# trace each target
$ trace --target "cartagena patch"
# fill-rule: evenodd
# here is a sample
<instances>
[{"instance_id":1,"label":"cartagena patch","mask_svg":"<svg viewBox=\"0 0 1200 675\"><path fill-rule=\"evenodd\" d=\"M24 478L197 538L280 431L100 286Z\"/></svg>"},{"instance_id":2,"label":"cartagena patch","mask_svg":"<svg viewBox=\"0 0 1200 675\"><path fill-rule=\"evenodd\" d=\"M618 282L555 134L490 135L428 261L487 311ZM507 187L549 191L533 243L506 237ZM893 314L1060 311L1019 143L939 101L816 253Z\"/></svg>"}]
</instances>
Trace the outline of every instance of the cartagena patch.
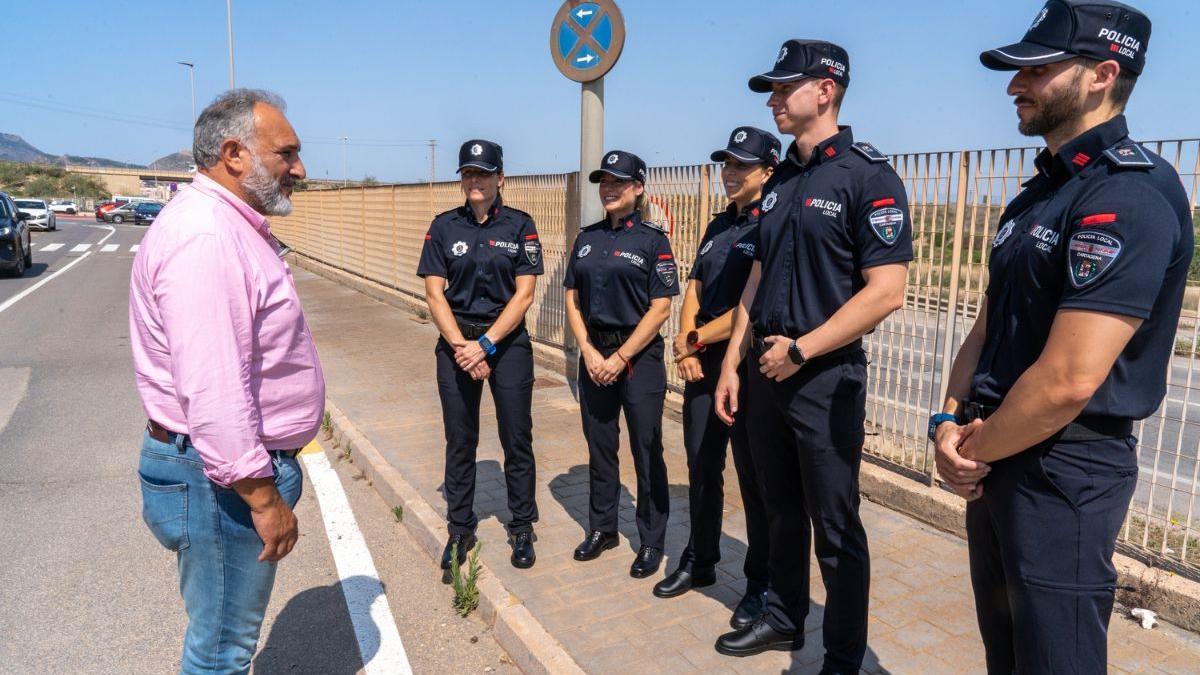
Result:
<instances>
[{"instance_id":1,"label":"cartagena patch","mask_svg":"<svg viewBox=\"0 0 1200 675\"><path fill-rule=\"evenodd\" d=\"M1094 230L1082 230L1075 233L1070 237L1068 249L1069 278L1075 288L1080 289L1094 283L1108 271L1121 254L1123 249L1123 241L1113 233Z\"/></svg>"},{"instance_id":2,"label":"cartagena patch","mask_svg":"<svg viewBox=\"0 0 1200 675\"><path fill-rule=\"evenodd\" d=\"M672 286L676 284L677 269L674 260L660 260L655 265L655 271L665 286Z\"/></svg>"},{"instance_id":3,"label":"cartagena patch","mask_svg":"<svg viewBox=\"0 0 1200 675\"><path fill-rule=\"evenodd\" d=\"M886 207L873 210L869 215L869 223L872 230L882 243L889 247L894 245L898 240L904 224L904 214L900 209L893 207Z\"/></svg>"},{"instance_id":4,"label":"cartagena patch","mask_svg":"<svg viewBox=\"0 0 1200 675\"><path fill-rule=\"evenodd\" d=\"M541 256L541 249L540 242L536 240L524 242L524 247L523 247L525 256L530 265L538 266Z\"/></svg>"}]
</instances>

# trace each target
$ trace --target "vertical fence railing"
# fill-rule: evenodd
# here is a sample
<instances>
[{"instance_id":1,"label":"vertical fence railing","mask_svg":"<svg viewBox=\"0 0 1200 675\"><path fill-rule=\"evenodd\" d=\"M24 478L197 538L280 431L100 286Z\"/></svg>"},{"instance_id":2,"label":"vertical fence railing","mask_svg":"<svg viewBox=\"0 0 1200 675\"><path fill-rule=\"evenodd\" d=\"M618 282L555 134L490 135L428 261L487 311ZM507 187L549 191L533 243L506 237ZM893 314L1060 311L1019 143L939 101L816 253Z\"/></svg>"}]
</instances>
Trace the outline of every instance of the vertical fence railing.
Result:
<instances>
[{"instance_id":1,"label":"vertical fence railing","mask_svg":"<svg viewBox=\"0 0 1200 675\"><path fill-rule=\"evenodd\" d=\"M979 314L987 285L987 264L1000 213L1032 173L1036 148L1008 148L895 155L891 160L907 190L911 213L915 261L909 266L907 303L864 339L869 361L867 453L881 463L932 485L935 479L932 448L925 438L926 417L942 404L953 359ZM1200 574L1200 370L1196 367L1200 336L1200 258L1193 263L1168 381L1168 394L1159 410L1138 425L1139 483L1118 543L1123 550L1194 576ZM274 232L301 254L415 297L423 298L423 283L414 275L426 230L435 215L464 201L458 183L371 186L295 193L293 215L273 221ZM595 189L572 173L506 177L504 201L533 215L542 240L545 271L526 321L532 336L541 343L561 347L566 337L562 279L569 247L569 198L575 189ZM719 183L719 165L651 168L647 185L648 217L668 227L682 280L690 271L703 230L710 218L728 203ZM1146 143L1179 172L1196 220L1200 175L1200 138ZM676 334L679 299L663 334ZM670 386L678 391L683 384L668 367Z\"/></svg>"}]
</instances>

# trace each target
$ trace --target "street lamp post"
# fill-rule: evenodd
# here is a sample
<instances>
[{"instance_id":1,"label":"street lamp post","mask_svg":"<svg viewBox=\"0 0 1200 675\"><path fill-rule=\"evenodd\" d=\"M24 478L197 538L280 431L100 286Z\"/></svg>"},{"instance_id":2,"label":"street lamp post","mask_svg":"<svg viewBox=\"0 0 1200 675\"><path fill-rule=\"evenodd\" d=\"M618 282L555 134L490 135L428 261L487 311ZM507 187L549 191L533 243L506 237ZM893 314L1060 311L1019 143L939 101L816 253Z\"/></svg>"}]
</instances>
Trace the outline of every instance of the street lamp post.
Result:
<instances>
[{"instance_id":1,"label":"street lamp post","mask_svg":"<svg viewBox=\"0 0 1200 675\"><path fill-rule=\"evenodd\" d=\"M348 177L346 157L346 150L349 138L348 136L339 137L342 142L343 186L344 188L348 183Z\"/></svg>"},{"instance_id":2,"label":"street lamp post","mask_svg":"<svg viewBox=\"0 0 1200 675\"><path fill-rule=\"evenodd\" d=\"M233 39L232 25L231 0L226 0L227 10L228 51L229 53L229 65L230 87L231 90L235 88L234 77L234 62Z\"/></svg>"},{"instance_id":3,"label":"street lamp post","mask_svg":"<svg viewBox=\"0 0 1200 675\"><path fill-rule=\"evenodd\" d=\"M194 78L194 63L179 61L178 64L185 66L188 68L191 93L191 99L192 121L194 125L196 120L195 101Z\"/></svg>"}]
</instances>

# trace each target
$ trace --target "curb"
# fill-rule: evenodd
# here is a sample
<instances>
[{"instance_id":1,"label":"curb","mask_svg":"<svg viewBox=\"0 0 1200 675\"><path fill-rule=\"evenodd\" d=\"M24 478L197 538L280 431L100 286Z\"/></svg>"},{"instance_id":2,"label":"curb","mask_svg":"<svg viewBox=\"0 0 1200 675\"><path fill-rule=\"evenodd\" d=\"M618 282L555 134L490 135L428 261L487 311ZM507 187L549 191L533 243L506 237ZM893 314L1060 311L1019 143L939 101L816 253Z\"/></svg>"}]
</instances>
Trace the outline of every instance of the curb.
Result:
<instances>
[{"instance_id":1,"label":"curb","mask_svg":"<svg viewBox=\"0 0 1200 675\"><path fill-rule=\"evenodd\" d=\"M522 672L532 674L585 673L574 660L522 603L520 599L508 591L496 576L491 574L481 561L482 573L477 585L480 596L479 613L485 624L492 628L496 640ZM401 505L404 509L402 524L434 562L440 559L445 537L445 521L433 508L380 453L331 400L326 399L326 407L332 427L332 439L350 452L349 460L361 469L382 499L390 506Z\"/></svg>"},{"instance_id":2,"label":"curb","mask_svg":"<svg viewBox=\"0 0 1200 675\"><path fill-rule=\"evenodd\" d=\"M860 475L860 491L863 497L892 510L908 515L937 529L965 539L965 502L939 487L931 487L879 465L864 455ZM1118 584L1127 587L1154 586L1159 596L1154 609L1162 619L1187 630L1200 633L1200 583L1145 564L1135 558L1117 552L1113 560L1119 575ZM358 291L387 304L414 313L424 308L423 300L404 292L345 271L315 259L292 252L289 256L290 262L317 275ZM564 376L567 364L561 349L533 342L535 365ZM441 555L443 520L409 487L412 496L429 511L436 526L432 529L430 555L437 560ZM681 420L681 395L668 390L664 408L665 418ZM375 457L406 486L399 474L375 452ZM392 504L401 502L381 492ZM330 402L330 410L337 410Z\"/></svg>"}]
</instances>

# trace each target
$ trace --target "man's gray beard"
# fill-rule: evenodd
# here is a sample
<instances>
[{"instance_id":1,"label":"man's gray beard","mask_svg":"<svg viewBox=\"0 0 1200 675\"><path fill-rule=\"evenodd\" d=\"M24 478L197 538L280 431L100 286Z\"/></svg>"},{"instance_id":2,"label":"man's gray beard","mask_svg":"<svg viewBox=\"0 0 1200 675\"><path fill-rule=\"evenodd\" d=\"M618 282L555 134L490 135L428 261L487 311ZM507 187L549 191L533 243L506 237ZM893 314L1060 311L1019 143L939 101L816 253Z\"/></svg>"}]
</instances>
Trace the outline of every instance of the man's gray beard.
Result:
<instances>
[{"instance_id":1,"label":"man's gray beard","mask_svg":"<svg viewBox=\"0 0 1200 675\"><path fill-rule=\"evenodd\" d=\"M1084 102L1079 99L1078 87L1082 76L1080 72L1073 80L1070 86L1061 89L1039 106L1034 115L1028 122L1019 122L1018 128L1020 133L1026 136L1045 136L1053 132L1064 124L1079 117L1083 114Z\"/></svg>"},{"instance_id":2,"label":"man's gray beard","mask_svg":"<svg viewBox=\"0 0 1200 675\"><path fill-rule=\"evenodd\" d=\"M265 215L278 216L286 216L290 214L293 208L292 202L283 192L282 181L274 180L257 156L251 155L251 170L248 176L242 181L242 186L252 199L257 202L258 210Z\"/></svg>"}]
</instances>

